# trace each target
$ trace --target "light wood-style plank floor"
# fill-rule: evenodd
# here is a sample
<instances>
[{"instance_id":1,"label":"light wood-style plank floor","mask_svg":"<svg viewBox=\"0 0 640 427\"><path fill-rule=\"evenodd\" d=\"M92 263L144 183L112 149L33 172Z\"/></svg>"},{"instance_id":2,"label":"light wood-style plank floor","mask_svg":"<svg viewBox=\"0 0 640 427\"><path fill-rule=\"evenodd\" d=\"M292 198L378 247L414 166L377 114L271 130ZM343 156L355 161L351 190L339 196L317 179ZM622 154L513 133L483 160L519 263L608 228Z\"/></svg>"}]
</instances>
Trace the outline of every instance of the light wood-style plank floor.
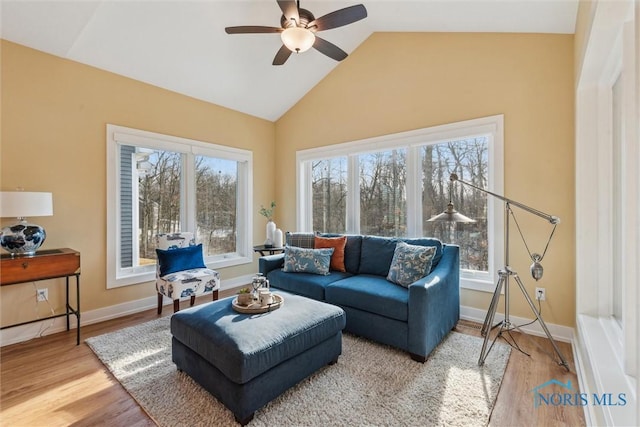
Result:
<instances>
[{"instance_id":1,"label":"light wood-style plank floor","mask_svg":"<svg viewBox=\"0 0 640 427\"><path fill-rule=\"evenodd\" d=\"M100 362L86 344L75 345L76 334L72 330L1 348L0 359L0 426L154 426L153 422ZM513 350L490 422L491 426L585 426L582 408L561 406L534 408L531 389L551 379L578 384L570 344L559 343L561 350L571 365L570 373L553 362L548 354L554 353L547 339L532 337L521 337L515 332L519 345L532 356L529 357ZM82 339L102 334L157 318L155 309L88 326L82 327ZM459 333L480 336L480 325L469 322L461 321L456 328ZM173 312L167 305L162 314L168 317ZM210 297L197 298L197 304L208 302ZM230 296L234 291L222 291L221 297ZM188 425L188 414L185 414L185 425Z\"/></svg>"}]
</instances>

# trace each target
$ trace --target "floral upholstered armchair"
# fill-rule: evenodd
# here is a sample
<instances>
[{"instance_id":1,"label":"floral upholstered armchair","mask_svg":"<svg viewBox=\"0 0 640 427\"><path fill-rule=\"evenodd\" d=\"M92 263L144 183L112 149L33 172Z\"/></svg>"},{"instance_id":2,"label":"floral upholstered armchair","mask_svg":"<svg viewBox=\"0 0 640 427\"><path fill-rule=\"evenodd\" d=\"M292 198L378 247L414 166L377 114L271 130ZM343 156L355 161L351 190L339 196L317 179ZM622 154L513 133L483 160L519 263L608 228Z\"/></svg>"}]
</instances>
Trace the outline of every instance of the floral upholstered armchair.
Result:
<instances>
[{"instance_id":1,"label":"floral upholstered armchair","mask_svg":"<svg viewBox=\"0 0 640 427\"><path fill-rule=\"evenodd\" d=\"M158 234L156 238L157 267L156 272L156 286L158 297L158 314L162 313L163 297L165 296L173 300L174 312L179 311L179 303L182 298L190 297L190 306L194 305L195 297L207 293L212 293L213 300L217 300L220 286L220 276L217 271L207 268L204 262L201 244L196 245L193 233L187 232Z\"/></svg>"}]
</instances>

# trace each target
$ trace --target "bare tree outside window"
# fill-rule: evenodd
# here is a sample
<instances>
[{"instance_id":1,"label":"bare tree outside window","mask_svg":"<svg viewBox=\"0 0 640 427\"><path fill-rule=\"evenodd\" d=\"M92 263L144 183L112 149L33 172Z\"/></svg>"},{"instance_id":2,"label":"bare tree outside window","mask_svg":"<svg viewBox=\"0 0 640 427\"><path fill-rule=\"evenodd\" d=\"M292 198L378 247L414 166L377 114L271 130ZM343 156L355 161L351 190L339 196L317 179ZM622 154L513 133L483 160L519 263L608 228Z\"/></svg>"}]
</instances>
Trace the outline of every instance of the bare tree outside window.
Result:
<instances>
[{"instance_id":1,"label":"bare tree outside window","mask_svg":"<svg viewBox=\"0 0 640 427\"><path fill-rule=\"evenodd\" d=\"M312 204L313 226L315 230L327 233L341 233L345 231L346 227L347 168L347 157L341 157L312 162L312 189L313 199Z\"/></svg>"},{"instance_id":2,"label":"bare tree outside window","mask_svg":"<svg viewBox=\"0 0 640 427\"><path fill-rule=\"evenodd\" d=\"M405 236L407 223L406 212L406 148L388 151L359 155L360 179L360 229L362 234L385 236Z\"/></svg>"},{"instance_id":3,"label":"bare tree outside window","mask_svg":"<svg viewBox=\"0 0 640 427\"><path fill-rule=\"evenodd\" d=\"M132 166L134 170L133 175L137 180L138 208L138 228L139 264L155 263L156 255L155 236L160 233L172 233L181 231L182 217L183 155L175 152L148 149L137 147L130 147L133 154ZM236 161L227 160L204 156L195 156L196 194L196 241L203 244L203 256L219 255L236 252L237 206L237 181L238 167ZM134 212L130 207L124 206L120 217L128 216L133 218ZM122 185L132 185L125 180Z\"/></svg>"},{"instance_id":4,"label":"bare tree outside window","mask_svg":"<svg viewBox=\"0 0 640 427\"><path fill-rule=\"evenodd\" d=\"M137 150L135 155L138 184L139 254L140 262L145 264L144 260L156 260L155 236L159 233L170 233L180 231L181 217L181 197L182 157L179 153L155 150Z\"/></svg>"},{"instance_id":5,"label":"bare tree outside window","mask_svg":"<svg viewBox=\"0 0 640 427\"><path fill-rule=\"evenodd\" d=\"M203 156L196 156L196 210L197 232L196 240L203 245L203 251L205 256L236 252L236 232L237 180L237 162Z\"/></svg>"},{"instance_id":6,"label":"bare tree outside window","mask_svg":"<svg viewBox=\"0 0 640 427\"><path fill-rule=\"evenodd\" d=\"M459 245L461 250L461 269L488 271L487 199L487 195L477 190L457 185L450 186L450 173L456 173L460 178L481 188L488 188L488 137L478 137L464 140L446 142L422 147L421 159L423 172L422 189L423 219L424 235L437 237L443 241ZM467 224L426 221L444 210L450 199L454 203L455 209L467 216L477 221L473 224Z\"/></svg>"}]
</instances>

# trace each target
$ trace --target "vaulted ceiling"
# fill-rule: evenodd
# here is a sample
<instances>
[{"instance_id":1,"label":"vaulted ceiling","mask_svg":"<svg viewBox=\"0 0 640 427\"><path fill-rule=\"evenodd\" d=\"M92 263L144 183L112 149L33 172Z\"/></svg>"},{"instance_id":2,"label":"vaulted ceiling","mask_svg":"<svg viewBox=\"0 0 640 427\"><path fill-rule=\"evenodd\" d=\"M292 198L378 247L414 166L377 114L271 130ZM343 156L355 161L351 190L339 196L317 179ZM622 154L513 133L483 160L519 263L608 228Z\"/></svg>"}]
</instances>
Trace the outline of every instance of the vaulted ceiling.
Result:
<instances>
[{"instance_id":1,"label":"vaulted ceiling","mask_svg":"<svg viewBox=\"0 0 640 427\"><path fill-rule=\"evenodd\" d=\"M227 35L223 29L228 26L247 25L280 26L281 11L275 0L127 1L59 1L1 0L1 34L4 39L232 109L273 121L278 119L339 63L314 50L292 55L283 66L271 66L274 55L282 45L279 34ZM360 3L367 7L368 17L350 25L322 32L323 38L351 53L374 32L489 32L574 33L578 0L373 0L336 1L303 0L300 6L312 12L317 18L338 9Z\"/></svg>"}]
</instances>

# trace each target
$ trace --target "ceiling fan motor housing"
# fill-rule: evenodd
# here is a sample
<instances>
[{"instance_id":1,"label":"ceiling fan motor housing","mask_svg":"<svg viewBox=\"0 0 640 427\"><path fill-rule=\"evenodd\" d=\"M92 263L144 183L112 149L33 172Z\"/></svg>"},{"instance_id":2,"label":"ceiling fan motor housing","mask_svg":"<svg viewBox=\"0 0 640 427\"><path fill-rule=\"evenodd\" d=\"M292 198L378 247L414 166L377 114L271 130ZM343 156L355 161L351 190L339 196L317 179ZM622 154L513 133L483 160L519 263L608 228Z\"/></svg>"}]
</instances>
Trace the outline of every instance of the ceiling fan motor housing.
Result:
<instances>
[{"instance_id":1,"label":"ceiling fan motor housing","mask_svg":"<svg viewBox=\"0 0 640 427\"><path fill-rule=\"evenodd\" d=\"M315 20L315 16L309 11L305 9L302 8L298 9L299 17L299 22L297 22L293 19L288 19L282 14L281 21L281 27L285 29L295 26L306 28L309 23ZM307 29L315 32L315 26Z\"/></svg>"}]
</instances>

